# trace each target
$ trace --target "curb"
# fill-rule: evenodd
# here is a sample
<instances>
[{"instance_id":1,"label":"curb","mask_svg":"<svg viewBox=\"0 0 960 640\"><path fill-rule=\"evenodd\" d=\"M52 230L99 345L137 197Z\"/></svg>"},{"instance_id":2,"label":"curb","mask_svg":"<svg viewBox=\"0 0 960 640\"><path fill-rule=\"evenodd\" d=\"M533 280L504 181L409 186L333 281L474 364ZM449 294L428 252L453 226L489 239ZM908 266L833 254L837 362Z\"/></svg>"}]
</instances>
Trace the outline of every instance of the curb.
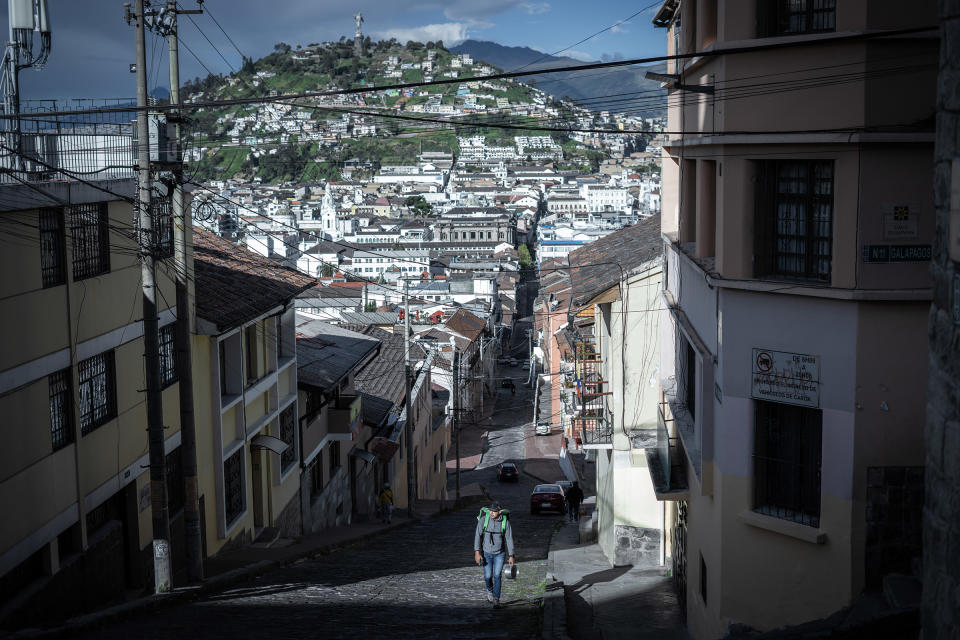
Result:
<instances>
[{"instance_id":1,"label":"curb","mask_svg":"<svg viewBox=\"0 0 960 640\"><path fill-rule=\"evenodd\" d=\"M171 593L162 595L151 595L69 619L62 625L50 629L28 628L6 634L0 632L0 638L7 640L48 639L70 637L98 626L122 620L131 616L155 611L168 606L184 603L247 581L273 570L320 557L389 532L421 522L421 518L414 518L389 528L373 531L357 537L313 549L301 554L273 560L264 560L210 577L201 584L174 589Z\"/></svg>"},{"instance_id":2,"label":"curb","mask_svg":"<svg viewBox=\"0 0 960 640\"><path fill-rule=\"evenodd\" d=\"M545 588L543 602L543 611L542 640L570 640L567 630L567 619L564 582L554 579L555 558L553 546L553 536L551 536L550 548L547 561L547 582Z\"/></svg>"}]
</instances>

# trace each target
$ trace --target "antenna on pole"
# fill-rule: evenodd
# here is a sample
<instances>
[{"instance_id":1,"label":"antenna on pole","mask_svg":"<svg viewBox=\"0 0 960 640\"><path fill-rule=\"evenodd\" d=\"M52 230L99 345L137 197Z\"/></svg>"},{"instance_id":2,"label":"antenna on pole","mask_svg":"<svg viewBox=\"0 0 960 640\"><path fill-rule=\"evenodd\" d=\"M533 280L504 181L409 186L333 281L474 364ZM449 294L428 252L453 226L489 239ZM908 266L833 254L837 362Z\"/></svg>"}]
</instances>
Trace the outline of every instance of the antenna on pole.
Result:
<instances>
[{"instance_id":1,"label":"antenna on pole","mask_svg":"<svg viewBox=\"0 0 960 640\"><path fill-rule=\"evenodd\" d=\"M5 49L0 87L4 115L15 115L20 112L19 83L19 71L28 68L41 69L46 62L51 50L51 25L47 0L8 0L9 37ZM16 150L12 157L13 169L21 167L21 156L22 148L20 132L21 126L18 118L10 118L3 127L8 146ZM40 37L39 50L34 54L34 33L39 33Z\"/></svg>"}]
</instances>

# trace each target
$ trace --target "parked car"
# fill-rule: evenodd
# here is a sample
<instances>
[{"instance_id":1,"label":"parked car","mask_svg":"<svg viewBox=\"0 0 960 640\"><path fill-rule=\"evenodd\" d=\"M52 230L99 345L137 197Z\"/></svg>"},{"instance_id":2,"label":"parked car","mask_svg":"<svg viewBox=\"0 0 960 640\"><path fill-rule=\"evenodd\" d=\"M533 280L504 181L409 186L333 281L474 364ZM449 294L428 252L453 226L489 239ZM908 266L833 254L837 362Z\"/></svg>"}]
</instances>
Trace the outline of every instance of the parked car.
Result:
<instances>
[{"instance_id":1,"label":"parked car","mask_svg":"<svg viewBox=\"0 0 960 640\"><path fill-rule=\"evenodd\" d=\"M535 435L550 435L552 431L552 427L549 421L544 422L539 422L535 429Z\"/></svg>"},{"instance_id":2,"label":"parked car","mask_svg":"<svg viewBox=\"0 0 960 640\"><path fill-rule=\"evenodd\" d=\"M558 484L542 484L536 486L531 494L530 503L530 510L531 514L536 514L543 510L555 510L563 514L566 509L566 501L563 489Z\"/></svg>"},{"instance_id":3,"label":"parked car","mask_svg":"<svg viewBox=\"0 0 960 640\"><path fill-rule=\"evenodd\" d=\"M498 481L502 482L509 481L517 482L519 479L519 472L515 464L511 463L502 463L498 465Z\"/></svg>"},{"instance_id":4,"label":"parked car","mask_svg":"<svg viewBox=\"0 0 960 640\"><path fill-rule=\"evenodd\" d=\"M558 485L564 490L565 496L573 486L573 482L568 480L561 480L554 483Z\"/></svg>"}]
</instances>

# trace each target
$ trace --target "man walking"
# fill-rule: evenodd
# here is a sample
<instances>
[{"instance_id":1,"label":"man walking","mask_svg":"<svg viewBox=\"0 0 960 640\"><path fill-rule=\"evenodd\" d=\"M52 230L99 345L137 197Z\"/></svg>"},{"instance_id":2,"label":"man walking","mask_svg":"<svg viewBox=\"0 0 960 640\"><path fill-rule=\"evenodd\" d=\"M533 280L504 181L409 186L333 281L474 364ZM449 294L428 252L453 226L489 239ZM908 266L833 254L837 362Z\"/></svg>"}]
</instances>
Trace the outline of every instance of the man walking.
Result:
<instances>
[{"instance_id":1,"label":"man walking","mask_svg":"<svg viewBox=\"0 0 960 640\"><path fill-rule=\"evenodd\" d=\"M508 563L512 566L515 562L512 529L508 516L509 512L503 509L497 501L481 510L475 532L474 546L476 564L483 567L487 599L496 609L500 607L501 577L506 552Z\"/></svg>"},{"instance_id":2,"label":"man walking","mask_svg":"<svg viewBox=\"0 0 960 640\"><path fill-rule=\"evenodd\" d=\"M566 496L568 507L568 517L571 522L579 520L579 515L580 505L583 501L584 495L577 481L574 481L571 489L567 492Z\"/></svg>"},{"instance_id":3,"label":"man walking","mask_svg":"<svg viewBox=\"0 0 960 640\"><path fill-rule=\"evenodd\" d=\"M382 490L379 495L378 502L381 512L382 522L386 524L392 522L392 512L394 504L394 499L390 482L385 482Z\"/></svg>"}]
</instances>

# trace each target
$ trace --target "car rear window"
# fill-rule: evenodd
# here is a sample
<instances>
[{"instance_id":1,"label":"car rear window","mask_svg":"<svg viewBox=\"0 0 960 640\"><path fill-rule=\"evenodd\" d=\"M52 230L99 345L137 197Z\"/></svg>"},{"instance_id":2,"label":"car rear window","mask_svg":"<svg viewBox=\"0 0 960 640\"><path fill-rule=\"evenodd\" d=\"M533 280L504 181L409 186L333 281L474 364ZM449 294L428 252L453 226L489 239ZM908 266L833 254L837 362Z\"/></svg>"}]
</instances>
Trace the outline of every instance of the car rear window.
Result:
<instances>
[{"instance_id":1,"label":"car rear window","mask_svg":"<svg viewBox=\"0 0 960 640\"><path fill-rule=\"evenodd\" d=\"M540 485L535 488L534 493L560 493L561 491L559 487L555 485Z\"/></svg>"},{"instance_id":2,"label":"car rear window","mask_svg":"<svg viewBox=\"0 0 960 640\"><path fill-rule=\"evenodd\" d=\"M511 464L505 464L501 467L505 470L513 470L516 468L515 465Z\"/></svg>"}]
</instances>

